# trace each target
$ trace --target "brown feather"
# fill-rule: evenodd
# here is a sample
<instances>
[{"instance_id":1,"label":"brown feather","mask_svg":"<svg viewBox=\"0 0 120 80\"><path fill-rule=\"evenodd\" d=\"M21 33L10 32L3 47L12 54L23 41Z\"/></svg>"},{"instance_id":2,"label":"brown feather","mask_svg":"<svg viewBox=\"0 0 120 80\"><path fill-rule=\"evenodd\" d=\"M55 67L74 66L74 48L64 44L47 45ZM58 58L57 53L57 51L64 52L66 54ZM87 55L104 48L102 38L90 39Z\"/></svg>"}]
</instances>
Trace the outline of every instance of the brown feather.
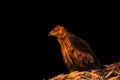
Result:
<instances>
[{"instance_id":1,"label":"brown feather","mask_svg":"<svg viewBox=\"0 0 120 80\"><path fill-rule=\"evenodd\" d=\"M100 69L100 67L101 65L99 60L94 53L88 44L88 43L76 36L69 32L62 26L58 26L60 25L56 26L52 31L50 31L49 35L51 36L55 36L57 39L61 47L61 50L64 62L65 62L66 66L70 72L75 71L91 70L96 69Z\"/></svg>"}]
</instances>

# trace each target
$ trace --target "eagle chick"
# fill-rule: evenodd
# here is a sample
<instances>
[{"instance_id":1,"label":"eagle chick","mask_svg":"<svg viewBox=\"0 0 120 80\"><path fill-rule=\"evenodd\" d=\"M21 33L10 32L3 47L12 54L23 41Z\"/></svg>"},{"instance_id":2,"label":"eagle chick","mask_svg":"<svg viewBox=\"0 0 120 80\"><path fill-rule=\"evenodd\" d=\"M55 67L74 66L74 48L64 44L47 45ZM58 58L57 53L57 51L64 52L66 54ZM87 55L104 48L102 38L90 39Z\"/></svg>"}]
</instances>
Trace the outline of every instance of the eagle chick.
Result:
<instances>
[{"instance_id":1,"label":"eagle chick","mask_svg":"<svg viewBox=\"0 0 120 80\"><path fill-rule=\"evenodd\" d=\"M101 65L99 60L94 53L90 47L87 42L86 42L80 38L71 33L64 28L64 26L57 25L53 30L48 33L48 36L55 36L57 39L61 47L61 51L62 53L63 59L67 68L68 68L69 72L76 71L87 71L91 70L100 69L100 67Z\"/></svg>"}]
</instances>

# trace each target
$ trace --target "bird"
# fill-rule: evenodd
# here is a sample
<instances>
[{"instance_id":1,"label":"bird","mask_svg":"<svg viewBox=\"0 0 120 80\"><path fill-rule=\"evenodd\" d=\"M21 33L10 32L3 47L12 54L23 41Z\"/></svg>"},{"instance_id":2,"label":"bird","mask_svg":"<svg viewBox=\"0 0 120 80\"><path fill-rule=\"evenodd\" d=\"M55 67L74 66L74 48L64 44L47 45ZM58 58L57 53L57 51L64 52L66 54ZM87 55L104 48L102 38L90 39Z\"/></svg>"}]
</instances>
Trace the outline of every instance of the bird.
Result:
<instances>
[{"instance_id":1,"label":"bird","mask_svg":"<svg viewBox=\"0 0 120 80\"><path fill-rule=\"evenodd\" d=\"M93 51L88 43L84 40L80 38L74 34L73 34L66 29L63 25L56 25L55 28L52 29L48 34L48 36L54 36L56 38L60 45L62 55L63 59L64 62L69 72L78 71L88 71L92 70L101 69L101 65L100 61Z\"/></svg>"}]
</instances>

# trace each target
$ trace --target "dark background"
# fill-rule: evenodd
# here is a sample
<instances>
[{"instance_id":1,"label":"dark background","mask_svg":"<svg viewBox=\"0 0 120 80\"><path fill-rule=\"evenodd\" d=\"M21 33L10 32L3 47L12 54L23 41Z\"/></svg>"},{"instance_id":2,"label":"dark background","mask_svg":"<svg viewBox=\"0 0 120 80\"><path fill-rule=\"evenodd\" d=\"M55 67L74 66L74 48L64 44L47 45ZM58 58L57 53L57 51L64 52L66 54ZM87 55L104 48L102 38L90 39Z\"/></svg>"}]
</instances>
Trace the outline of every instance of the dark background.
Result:
<instances>
[{"instance_id":1,"label":"dark background","mask_svg":"<svg viewBox=\"0 0 120 80\"><path fill-rule=\"evenodd\" d=\"M119 22L119 18L120 18L118 14L104 13L94 13L92 14L73 15L56 15L58 16L53 15L47 16L47 18L48 24L47 22L48 29L47 33L53 29L56 25L60 24L64 25L67 30L81 38L88 42L89 44L92 48L95 53L100 60L102 65L107 64L115 63L116 62L120 61L120 46L119 48L120 43L119 34L120 36ZM64 64L60 50L60 46L55 37L49 37L48 40L47 49L47 53L45 53L44 52L43 57L46 57L45 64L45 65L43 64L44 69L42 69L41 73L43 77L43 78L47 79L55 76L62 73L68 73L67 69Z\"/></svg>"},{"instance_id":2,"label":"dark background","mask_svg":"<svg viewBox=\"0 0 120 80\"><path fill-rule=\"evenodd\" d=\"M71 6L70 11L68 14L67 12L65 16L60 13L66 13L61 9L59 9L54 6L55 10L54 14L52 14L52 8L48 10L44 9L44 11L43 11L37 7L34 8L32 4L32 7L28 6L27 7L23 7L23 9L19 9L14 6L13 7L15 8L7 7L7 9L3 9L8 12L3 12L3 17L2 21L6 21L3 24L2 36L4 36L4 37L0 39L3 39L3 44L2 48L6 47L4 48L6 49L0 49L3 50L5 56L3 57L2 55L2 61L5 65L2 66L6 69L2 69L5 70L4 73L12 74L13 78L15 75L20 76L16 78L20 78L23 76L27 76L27 78L32 77L33 75L42 77L42 79L47 79L55 76L62 73L68 73L67 69L66 68L62 59L59 43L57 41L54 37L49 37L45 34L46 37L44 39L44 32L48 34L48 32L52 30L56 25L60 24L64 25L66 29L72 33L85 40L89 43L95 53L100 60L102 64L109 64L120 61L120 46L119 48L120 42L119 36L120 34L120 28L119 30L120 22L119 9L111 7L110 6L108 11L108 7L107 7L103 9L99 9L97 8L92 11L93 8L88 8L91 10L89 11L85 9L84 10L86 11L82 11L78 6L79 9L76 10L79 12L75 12L71 10L72 8L74 11L73 5L69 5ZM66 12L69 9L65 9ZM61 14L62 15L55 15L57 14ZM57 4L57 6L62 6ZM43 14L41 12L46 12ZM69 14L73 14L74 15L69 15ZM18 5L20 8L22 7ZM43 23L44 21L45 19L45 23ZM49 7L52 5L50 4L51 5L47 7ZM45 28L45 30L42 29ZM100 7L102 6L101 4ZM16 8L15 10L13 9ZM49 14L51 13L52 15Z\"/></svg>"}]
</instances>

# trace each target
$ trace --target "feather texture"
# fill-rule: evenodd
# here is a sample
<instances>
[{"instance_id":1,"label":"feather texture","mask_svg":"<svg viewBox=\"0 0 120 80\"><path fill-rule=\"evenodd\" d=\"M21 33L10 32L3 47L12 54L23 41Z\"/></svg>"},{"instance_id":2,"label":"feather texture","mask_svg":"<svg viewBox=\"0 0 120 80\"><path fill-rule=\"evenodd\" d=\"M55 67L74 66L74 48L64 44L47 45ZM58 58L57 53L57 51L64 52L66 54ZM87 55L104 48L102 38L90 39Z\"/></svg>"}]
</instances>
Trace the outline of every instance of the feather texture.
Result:
<instances>
[{"instance_id":1,"label":"feather texture","mask_svg":"<svg viewBox=\"0 0 120 80\"><path fill-rule=\"evenodd\" d=\"M53 30L49 32L49 36L55 36L57 39L61 47L61 51L63 58L64 61L67 68L68 68L69 72L76 71L84 71L88 70L87 71L89 70L100 69L100 67L101 65L99 60L90 47L87 42L86 42L80 38L76 36L68 31L62 26L58 25L59 26L56 26Z\"/></svg>"}]
</instances>

